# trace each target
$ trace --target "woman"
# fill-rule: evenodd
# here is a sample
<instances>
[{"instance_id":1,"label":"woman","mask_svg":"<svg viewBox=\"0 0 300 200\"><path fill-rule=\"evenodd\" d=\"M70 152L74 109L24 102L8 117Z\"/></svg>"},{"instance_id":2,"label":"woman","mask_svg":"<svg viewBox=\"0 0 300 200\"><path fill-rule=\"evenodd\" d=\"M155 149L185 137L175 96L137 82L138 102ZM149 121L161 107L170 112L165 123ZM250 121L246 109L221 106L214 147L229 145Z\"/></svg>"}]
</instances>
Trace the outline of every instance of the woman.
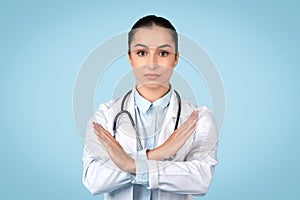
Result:
<instances>
[{"instance_id":1,"label":"woman","mask_svg":"<svg viewBox=\"0 0 300 200\"><path fill-rule=\"evenodd\" d=\"M83 157L84 166L83 179L84 185L94 194L104 193L104 199L132 199L136 200L151 199L193 199L193 195L204 195L207 191L211 181L214 167L217 163L216 157L217 143L217 129L211 112L204 106L198 108L188 101L180 98L169 82L174 68L177 64L179 59L178 46L178 35L173 25L165 18L149 15L138 20L134 25L128 35L128 43L129 47L128 58L133 70L136 80L136 87L123 98L112 100L108 103L102 104L88 123L85 147ZM118 114L122 106L126 110Z\"/></svg>"}]
</instances>

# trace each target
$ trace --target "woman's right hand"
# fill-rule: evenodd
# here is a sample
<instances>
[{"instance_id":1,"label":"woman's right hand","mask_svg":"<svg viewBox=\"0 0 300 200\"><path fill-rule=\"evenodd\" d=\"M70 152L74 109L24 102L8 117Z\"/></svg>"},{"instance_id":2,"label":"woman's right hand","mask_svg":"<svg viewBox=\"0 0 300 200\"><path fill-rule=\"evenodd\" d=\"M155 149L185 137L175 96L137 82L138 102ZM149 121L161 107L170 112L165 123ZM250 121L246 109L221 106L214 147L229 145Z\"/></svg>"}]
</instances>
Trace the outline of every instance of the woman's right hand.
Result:
<instances>
[{"instance_id":1,"label":"woman's right hand","mask_svg":"<svg viewBox=\"0 0 300 200\"><path fill-rule=\"evenodd\" d=\"M193 111L189 118L177 129L173 132L169 138L161 145L151 150L147 151L147 156L149 160L162 160L167 159L175 155L188 139L195 131L199 113L198 111Z\"/></svg>"}]
</instances>

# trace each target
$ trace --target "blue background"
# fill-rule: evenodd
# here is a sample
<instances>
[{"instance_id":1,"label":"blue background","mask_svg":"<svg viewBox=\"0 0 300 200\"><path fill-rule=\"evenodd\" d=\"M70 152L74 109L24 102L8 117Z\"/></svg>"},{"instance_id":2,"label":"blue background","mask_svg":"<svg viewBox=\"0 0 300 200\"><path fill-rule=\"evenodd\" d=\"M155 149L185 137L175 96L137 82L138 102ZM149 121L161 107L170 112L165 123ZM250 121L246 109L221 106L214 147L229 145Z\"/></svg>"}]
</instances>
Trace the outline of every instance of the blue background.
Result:
<instances>
[{"instance_id":1,"label":"blue background","mask_svg":"<svg viewBox=\"0 0 300 200\"><path fill-rule=\"evenodd\" d=\"M180 32L191 37L205 48L215 63L223 79L227 97L226 120L220 139L218 155L219 162L209 192L203 199L300 199L299 176L299 136L300 110L298 104L300 99L299 24L299 1L253 1L249 2L235 1L183 1L179 3L168 1L81 1L0 1L0 82L1 102L0 107L1 157L0 174L1 180L0 199L101 199L101 196L92 197L81 183L82 169L82 144L77 134L72 111L72 95L75 79L82 63L97 45L112 36L129 29L138 18L150 13L165 16L172 21Z\"/></svg>"}]
</instances>

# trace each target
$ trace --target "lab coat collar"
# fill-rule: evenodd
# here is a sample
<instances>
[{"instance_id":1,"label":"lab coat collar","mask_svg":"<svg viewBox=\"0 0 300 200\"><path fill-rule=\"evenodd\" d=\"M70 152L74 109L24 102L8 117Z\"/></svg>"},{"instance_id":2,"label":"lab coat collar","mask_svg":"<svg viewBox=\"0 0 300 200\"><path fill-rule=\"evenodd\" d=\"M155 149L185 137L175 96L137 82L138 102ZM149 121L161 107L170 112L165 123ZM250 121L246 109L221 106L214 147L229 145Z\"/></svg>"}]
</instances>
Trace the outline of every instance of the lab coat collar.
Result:
<instances>
[{"instance_id":1,"label":"lab coat collar","mask_svg":"<svg viewBox=\"0 0 300 200\"><path fill-rule=\"evenodd\" d=\"M167 111L165 119L175 118L177 117L178 105L178 101L175 93L173 89L171 87L170 94L170 98L169 107ZM126 105L125 103L125 108L129 111L135 121L135 113L134 109L135 104L134 99L134 92L131 92L131 93L128 98Z\"/></svg>"},{"instance_id":2,"label":"lab coat collar","mask_svg":"<svg viewBox=\"0 0 300 200\"><path fill-rule=\"evenodd\" d=\"M172 92L172 89L171 89L162 97L152 103L140 95L136 88L133 89L135 104L141 112L145 113L152 107L150 106L154 106L158 109L163 109L167 107L169 105Z\"/></svg>"}]
</instances>

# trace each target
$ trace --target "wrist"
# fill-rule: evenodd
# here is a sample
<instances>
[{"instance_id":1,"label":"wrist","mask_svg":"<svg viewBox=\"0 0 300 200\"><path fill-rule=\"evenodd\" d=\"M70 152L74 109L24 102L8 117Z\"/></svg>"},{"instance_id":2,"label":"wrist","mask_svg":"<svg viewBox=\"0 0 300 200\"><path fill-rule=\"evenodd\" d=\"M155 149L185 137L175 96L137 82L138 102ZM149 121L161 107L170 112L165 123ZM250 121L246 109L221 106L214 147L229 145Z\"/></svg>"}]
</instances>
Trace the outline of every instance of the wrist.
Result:
<instances>
[{"instance_id":1,"label":"wrist","mask_svg":"<svg viewBox=\"0 0 300 200\"><path fill-rule=\"evenodd\" d=\"M132 161L130 163L128 171L129 173L135 175L136 173L136 167L135 160L132 159Z\"/></svg>"},{"instance_id":2,"label":"wrist","mask_svg":"<svg viewBox=\"0 0 300 200\"><path fill-rule=\"evenodd\" d=\"M146 151L147 156L148 160L155 160L160 161L158 160L163 160L164 156L162 152L160 152L156 147L155 149L149 150Z\"/></svg>"}]
</instances>

